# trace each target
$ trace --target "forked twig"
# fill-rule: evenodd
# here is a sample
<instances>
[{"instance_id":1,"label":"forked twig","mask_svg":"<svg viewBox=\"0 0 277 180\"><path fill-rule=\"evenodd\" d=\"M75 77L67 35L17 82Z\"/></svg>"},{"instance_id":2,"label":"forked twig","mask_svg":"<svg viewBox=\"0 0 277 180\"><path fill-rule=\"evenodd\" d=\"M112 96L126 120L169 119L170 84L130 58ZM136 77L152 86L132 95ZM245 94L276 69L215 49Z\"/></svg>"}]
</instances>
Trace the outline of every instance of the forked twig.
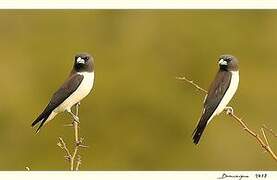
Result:
<instances>
[{"instance_id":1,"label":"forked twig","mask_svg":"<svg viewBox=\"0 0 277 180\"><path fill-rule=\"evenodd\" d=\"M69 161L71 161L72 157L70 152L66 145L66 144L62 138L60 136L59 138L59 142L57 144L61 149L65 151L66 155L65 158Z\"/></svg>"},{"instance_id":2,"label":"forked twig","mask_svg":"<svg viewBox=\"0 0 277 180\"><path fill-rule=\"evenodd\" d=\"M79 170L79 168L81 164L81 157L78 153L79 148L84 148L89 147L82 144L84 139L79 137L79 124L78 122L74 120L71 127L73 126L74 130L74 148L72 153L71 154L69 150L66 145L66 144L62 138L60 137L59 136L59 141L57 144L61 149L65 151L66 155L65 157L70 163L70 170L72 171L77 170L75 171ZM79 104L76 104L76 109L75 116L78 117L79 111Z\"/></svg>"},{"instance_id":3,"label":"forked twig","mask_svg":"<svg viewBox=\"0 0 277 180\"><path fill-rule=\"evenodd\" d=\"M277 134L273 131L274 130L270 128L265 125L263 125L263 128L268 131L275 137L277 137Z\"/></svg>"}]
</instances>

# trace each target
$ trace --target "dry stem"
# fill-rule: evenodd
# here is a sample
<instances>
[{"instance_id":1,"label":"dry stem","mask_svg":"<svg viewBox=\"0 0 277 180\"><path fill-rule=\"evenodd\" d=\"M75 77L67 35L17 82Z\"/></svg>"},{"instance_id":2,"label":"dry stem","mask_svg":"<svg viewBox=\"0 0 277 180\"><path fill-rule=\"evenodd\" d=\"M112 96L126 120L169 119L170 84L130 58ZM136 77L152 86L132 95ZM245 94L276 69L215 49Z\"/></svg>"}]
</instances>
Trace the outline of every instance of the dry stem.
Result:
<instances>
[{"instance_id":1,"label":"dry stem","mask_svg":"<svg viewBox=\"0 0 277 180\"><path fill-rule=\"evenodd\" d=\"M60 137L59 136L59 141L57 145L63 150L64 150L66 154L65 158L70 162L70 170L72 171L77 170L75 171L79 170L79 168L81 164L81 157L82 156L78 155L78 151L80 147L86 148L88 146L86 146L82 144L83 140L83 138L80 138L79 135L79 124L78 122L74 120L72 124L73 124L74 132L74 149L72 153L71 154L69 150L66 145L66 144L62 138ZM76 110L75 114L78 118L79 110L79 104L76 104Z\"/></svg>"},{"instance_id":2,"label":"dry stem","mask_svg":"<svg viewBox=\"0 0 277 180\"><path fill-rule=\"evenodd\" d=\"M242 119L237 116L232 112L230 112L227 110L225 110L227 113L229 115L238 122L243 129L254 138L255 138L257 142L265 151L269 153L272 158L276 161L277 161L277 157L275 153L272 150L269 144L268 139L265 133L264 129L269 130L267 131L271 132L276 138L277 136L273 131L272 129L268 128L264 125L263 128L260 129L262 133L263 139L261 138L259 134L256 133L248 127L248 126ZM207 90L206 90L202 88L198 85L192 81L187 79L186 77L178 77L175 79L182 80L183 80L192 85L199 90L207 94Z\"/></svg>"},{"instance_id":3,"label":"dry stem","mask_svg":"<svg viewBox=\"0 0 277 180\"><path fill-rule=\"evenodd\" d=\"M269 128L265 125L263 125L263 128L267 130L275 137L277 137L277 134L272 130L274 129Z\"/></svg>"}]
</instances>

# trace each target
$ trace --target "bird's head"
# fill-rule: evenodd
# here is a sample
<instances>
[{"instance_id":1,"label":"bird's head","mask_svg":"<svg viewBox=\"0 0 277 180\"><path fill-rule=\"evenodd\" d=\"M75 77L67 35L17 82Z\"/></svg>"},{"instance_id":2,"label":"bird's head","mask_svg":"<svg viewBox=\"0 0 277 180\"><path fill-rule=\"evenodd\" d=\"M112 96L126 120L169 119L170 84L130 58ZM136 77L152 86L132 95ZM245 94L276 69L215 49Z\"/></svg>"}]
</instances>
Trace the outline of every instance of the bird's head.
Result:
<instances>
[{"instance_id":1,"label":"bird's head","mask_svg":"<svg viewBox=\"0 0 277 180\"><path fill-rule=\"evenodd\" d=\"M238 61L234 56L230 55L223 55L219 57L219 61L218 62L220 69L228 71L238 71Z\"/></svg>"},{"instance_id":2,"label":"bird's head","mask_svg":"<svg viewBox=\"0 0 277 180\"><path fill-rule=\"evenodd\" d=\"M90 54L86 53L79 53L81 54L77 54L75 57L74 67L75 71L80 72L93 72L94 68L93 62L93 58Z\"/></svg>"}]
</instances>

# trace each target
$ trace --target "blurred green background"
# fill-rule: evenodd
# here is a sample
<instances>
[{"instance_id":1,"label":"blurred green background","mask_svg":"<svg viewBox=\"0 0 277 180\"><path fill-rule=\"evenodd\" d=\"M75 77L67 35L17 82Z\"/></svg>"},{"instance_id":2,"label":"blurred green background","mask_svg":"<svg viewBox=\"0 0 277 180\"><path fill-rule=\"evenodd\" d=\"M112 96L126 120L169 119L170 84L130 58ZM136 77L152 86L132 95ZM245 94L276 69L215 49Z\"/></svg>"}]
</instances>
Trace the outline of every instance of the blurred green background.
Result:
<instances>
[{"instance_id":1,"label":"blurred green background","mask_svg":"<svg viewBox=\"0 0 277 180\"><path fill-rule=\"evenodd\" d=\"M0 107L0 170L25 170L25 165L34 170L67 170L69 166L64 159L64 153L57 146L58 137L63 137L69 145L73 138L73 130L62 126L72 121L67 113L59 115L52 121L36 136L30 125L47 104L52 94L66 78L72 67L74 55L78 52L89 52L94 56L96 78L93 92L83 101L80 110L81 134L89 148L81 150L82 160L81 170L276 170L276 162L262 150L255 140L243 131L234 120L223 114L215 118L209 125L198 147L192 143L191 136L202 110L203 95L190 85L175 79L175 77L185 75L196 82L204 88L208 87L218 69L217 60L220 54L233 54L240 60L240 85L236 95L231 103L237 115L243 118L257 132L264 123L277 131L276 107L277 93L277 12L271 11L211 10L70 10L1 10L0 15L0 50L1 54L0 65L1 84L0 93L1 100ZM277 139L269 135L272 147L277 153Z\"/></svg>"}]
</instances>

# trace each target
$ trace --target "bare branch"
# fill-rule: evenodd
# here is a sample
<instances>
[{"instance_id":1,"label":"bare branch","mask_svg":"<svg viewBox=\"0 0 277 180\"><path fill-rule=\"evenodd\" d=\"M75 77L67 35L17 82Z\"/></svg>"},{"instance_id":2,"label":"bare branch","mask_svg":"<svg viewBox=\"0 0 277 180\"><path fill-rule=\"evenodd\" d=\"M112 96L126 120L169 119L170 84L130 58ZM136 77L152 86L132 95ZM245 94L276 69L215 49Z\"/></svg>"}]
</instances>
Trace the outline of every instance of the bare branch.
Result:
<instances>
[{"instance_id":1,"label":"bare branch","mask_svg":"<svg viewBox=\"0 0 277 180\"><path fill-rule=\"evenodd\" d=\"M183 80L191 84L196 88L201 91L207 94L207 90L204 89L195 83L193 82L195 81L189 80L185 77L176 77L176 79L181 80Z\"/></svg>"},{"instance_id":2,"label":"bare branch","mask_svg":"<svg viewBox=\"0 0 277 180\"><path fill-rule=\"evenodd\" d=\"M269 143L267 137L263 128L261 128L261 131L265 141L266 146L269 146Z\"/></svg>"},{"instance_id":3,"label":"bare branch","mask_svg":"<svg viewBox=\"0 0 277 180\"><path fill-rule=\"evenodd\" d=\"M57 144L61 149L65 151L66 155L65 157L67 161L68 160L71 161L72 157L72 156L66 145L66 144L62 138L60 136L59 138L59 142Z\"/></svg>"},{"instance_id":4,"label":"bare branch","mask_svg":"<svg viewBox=\"0 0 277 180\"><path fill-rule=\"evenodd\" d=\"M242 128L249 134L256 139L257 143L267 152L268 152L271 157L276 161L277 161L277 157L275 153L272 150L270 146L267 138L263 128L261 128L262 133L264 140L262 140L260 136L248 127L248 126L242 119L235 115L233 111L230 111L228 108L224 110L224 111L239 123ZM185 77L178 77L175 79L183 80L189 83L199 90L207 94L207 90L203 89L203 88L196 84L192 81L189 80ZM277 136L273 131L274 130L267 128L264 124L264 128L271 132L276 138Z\"/></svg>"},{"instance_id":5,"label":"bare branch","mask_svg":"<svg viewBox=\"0 0 277 180\"><path fill-rule=\"evenodd\" d=\"M79 170L79 168L81 164L81 156L77 154L80 146L82 148L89 147L82 144L84 139L79 137L79 124L75 119L70 126L74 128L74 148L72 153L71 154L69 150L66 145L66 144L61 137L59 137L59 141L57 144L59 147L65 151L67 160L69 160L70 164L70 170L72 171L77 170L75 171ZM78 119L79 109L78 111L79 107L80 104L77 104L76 107L75 115ZM76 166L73 165L77 164L76 165ZM68 126L67 124L66 126Z\"/></svg>"}]
</instances>

